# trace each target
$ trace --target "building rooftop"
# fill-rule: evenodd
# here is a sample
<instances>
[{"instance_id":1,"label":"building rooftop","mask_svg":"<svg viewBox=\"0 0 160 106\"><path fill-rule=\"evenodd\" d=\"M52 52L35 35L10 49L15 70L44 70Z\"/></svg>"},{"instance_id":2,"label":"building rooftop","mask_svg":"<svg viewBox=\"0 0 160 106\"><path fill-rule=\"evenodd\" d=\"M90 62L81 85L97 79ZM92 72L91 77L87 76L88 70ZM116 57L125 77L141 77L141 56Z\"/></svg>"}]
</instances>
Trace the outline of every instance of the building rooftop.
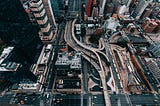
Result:
<instances>
[{"instance_id":1,"label":"building rooftop","mask_svg":"<svg viewBox=\"0 0 160 106\"><path fill-rule=\"evenodd\" d=\"M155 43L157 44L153 44L147 49L156 57L160 57L160 42Z\"/></svg>"},{"instance_id":2,"label":"building rooftop","mask_svg":"<svg viewBox=\"0 0 160 106\"><path fill-rule=\"evenodd\" d=\"M156 60L157 59L149 58L145 58L146 64L148 68L153 75L157 80L157 81L160 85L160 68L159 68L157 63Z\"/></svg>"},{"instance_id":3,"label":"building rooftop","mask_svg":"<svg viewBox=\"0 0 160 106\"><path fill-rule=\"evenodd\" d=\"M15 47L7 47L6 49L5 47L0 57L0 71L17 71L17 70L20 65L20 64L15 62L9 61L4 61L7 60L7 59L14 48Z\"/></svg>"},{"instance_id":4,"label":"building rooftop","mask_svg":"<svg viewBox=\"0 0 160 106\"><path fill-rule=\"evenodd\" d=\"M37 62L37 64L45 64L46 65L48 63L50 56L52 48L52 46L53 45L49 44L45 46L44 46L41 53Z\"/></svg>"},{"instance_id":5,"label":"building rooftop","mask_svg":"<svg viewBox=\"0 0 160 106\"><path fill-rule=\"evenodd\" d=\"M14 48L15 47L7 47L6 49L5 47L0 57L0 63L1 65L6 58L7 58Z\"/></svg>"},{"instance_id":6,"label":"building rooftop","mask_svg":"<svg viewBox=\"0 0 160 106\"><path fill-rule=\"evenodd\" d=\"M20 83L18 89L25 89L28 90L26 89L31 90L37 89L38 85L38 83L34 83L30 84L26 83L22 83L21 85Z\"/></svg>"},{"instance_id":7,"label":"building rooftop","mask_svg":"<svg viewBox=\"0 0 160 106\"><path fill-rule=\"evenodd\" d=\"M56 65L70 65L70 68L73 69L80 69L81 67L81 53L79 52L75 52L77 53L59 53L58 58L56 62Z\"/></svg>"},{"instance_id":8,"label":"building rooftop","mask_svg":"<svg viewBox=\"0 0 160 106\"><path fill-rule=\"evenodd\" d=\"M111 19L106 20L103 27L106 29L110 29L116 31L117 26L120 26L119 22L117 20L116 22L114 18L109 18Z\"/></svg>"}]
</instances>

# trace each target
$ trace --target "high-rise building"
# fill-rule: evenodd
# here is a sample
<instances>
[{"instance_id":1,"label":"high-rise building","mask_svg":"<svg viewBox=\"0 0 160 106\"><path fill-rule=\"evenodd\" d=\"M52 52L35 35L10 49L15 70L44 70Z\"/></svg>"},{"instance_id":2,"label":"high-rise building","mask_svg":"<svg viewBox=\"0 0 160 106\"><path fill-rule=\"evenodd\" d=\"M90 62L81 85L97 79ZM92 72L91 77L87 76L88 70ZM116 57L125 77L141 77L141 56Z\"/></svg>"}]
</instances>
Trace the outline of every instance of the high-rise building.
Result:
<instances>
[{"instance_id":1,"label":"high-rise building","mask_svg":"<svg viewBox=\"0 0 160 106\"><path fill-rule=\"evenodd\" d=\"M98 17L98 8L97 7L93 7L92 16L93 17Z\"/></svg>"},{"instance_id":2,"label":"high-rise building","mask_svg":"<svg viewBox=\"0 0 160 106\"><path fill-rule=\"evenodd\" d=\"M44 6L45 10L46 9L49 20L53 28L57 27L55 20L55 18L52 7L51 2L53 0L43 0Z\"/></svg>"},{"instance_id":3,"label":"high-rise building","mask_svg":"<svg viewBox=\"0 0 160 106\"><path fill-rule=\"evenodd\" d=\"M148 5L150 1L144 0L140 0L136 6L136 7L131 15L132 15L132 17L136 18L134 19L139 19L144 11L145 9Z\"/></svg>"},{"instance_id":4,"label":"high-rise building","mask_svg":"<svg viewBox=\"0 0 160 106\"><path fill-rule=\"evenodd\" d=\"M133 0L122 0L124 4L128 7L129 7Z\"/></svg>"},{"instance_id":5,"label":"high-rise building","mask_svg":"<svg viewBox=\"0 0 160 106\"><path fill-rule=\"evenodd\" d=\"M32 81L36 81L37 77L30 71L28 71L31 64L35 63L38 59L40 52L42 48L42 43L38 35L38 31L39 29L37 26L30 22L29 16L28 16L23 7L20 1L21 0L6 0L0 2L0 12L1 10L0 17L0 37L7 45L14 46L14 49L1 65L2 69L0 72L0 77L2 78L3 76L5 80L9 80L14 82L14 81L18 82L21 80L26 78L32 80ZM7 71L7 73L4 69L4 65L7 69L12 69L15 67L16 67L14 71L10 70ZM22 64L22 67L18 67L18 64L15 63L19 62ZM10 67L7 66L10 65Z\"/></svg>"},{"instance_id":6,"label":"high-rise building","mask_svg":"<svg viewBox=\"0 0 160 106\"><path fill-rule=\"evenodd\" d=\"M91 16L91 12L92 4L92 0L88 0L87 7L87 11L86 12L87 16Z\"/></svg>"},{"instance_id":7,"label":"high-rise building","mask_svg":"<svg viewBox=\"0 0 160 106\"><path fill-rule=\"evenodd\" d=\"M31 0L29 4L30 6L30 8L33 13L33 15L34 15L37 22L40 28L42 33L40 33L40 36L42 40L52 40L53 36L54 36L53 31L51 24L51 22L55 23L54 17L52 13L52 16L51 14L49 15L53 18L49 18L48 15L48 14L51 9L48 9L48 12L46 9L44 5L44 2L41 0ZM48 4L47 0L45 3Z\"/></svg>"},{"instance_id":8,"label":"high-rise building","mask_svg":"<svg viewBox=\"0 0 160 106\"><path fill-rule=\"evenodd\" d=\"M0 17L0 37L3 41L9 45L15 46L20 51L21 55L22 55L30 61L28 62L35 62L36 60L36 56L39 52L37 51L40 51L42 46L41 40L39 39L38 32L39 28L33 25L30 21L30 20L23 7L19 0L6 0L0 2L0 12L1 10Z\"/></svg>"},{"instance_id":9,"label":"high-rise building","mask_svg":"<svg viewBox=\"0 0 160 106\"><path fill-rule=\"evenodd\" d=\"M159 40L156 44L152 44L152 45L148 47L148 50L154 57L159 58L160 58L160 42Z\"/></svg>"},{"instance_id":10,"label":"high-rise building","mask_svg":"<svg viewBox=\"0 0 160 106\"><path fill-rule=\"evenodd\" d=\"M93 17L98 17L99 9L97 0L93 0L92 4L92 8L91 15Z\"/></svg>"},{"instance_id":11,"label":"high-rise building","mask_svg":"<svg viewBox=\"0 0 160 106\"><path fill-rule=\"evenodd\" d=\"M107 1L109 0L103 0L101 1L100 2L100 10L99 15L102 16L103 16L103 15L105 8L106 2L109 3Z\"/></svg>"}]
</instances>

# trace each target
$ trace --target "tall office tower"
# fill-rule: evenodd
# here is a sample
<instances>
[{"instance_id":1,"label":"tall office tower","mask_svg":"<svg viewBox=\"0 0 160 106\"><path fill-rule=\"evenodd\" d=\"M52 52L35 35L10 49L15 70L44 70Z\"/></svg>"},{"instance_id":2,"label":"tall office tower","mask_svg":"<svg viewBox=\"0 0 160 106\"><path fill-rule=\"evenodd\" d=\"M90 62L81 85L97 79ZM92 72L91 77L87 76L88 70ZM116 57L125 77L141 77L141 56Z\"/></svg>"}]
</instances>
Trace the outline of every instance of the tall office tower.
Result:
<instances>
[{"instance_id":1,"label":"tall office tower","mask_svg":"<svg viewBox=\"0 0 160 106\"><path fill-rule=\"evenodd\" d=\"M102 2L100 2L100 9L99 16L103 16L104 11L106 3L108 0L102 0Z\"/></svg>"},{"instance_id":2,"label":"tall office tower","mask_svg":"<svg viewBox=\"0 0 160 106\"><path fill-rule=\"evenodd\" d=\"M92 0L88 0L87 4L87 8L86 12L87 16L89 16L90 18L91 14L92 2Z\"/></svg>"},{"instance_id":3,"label":"tall office tower","mask_svg":"<svg viewBox=\"0 0 160 106\"><path fill-rule=\"evenodd\" d=\"M98 17L98 11L99 13L98 8L97 0L93 0L93 1L92 5L93 3L92 8L91 16L95 18L96 17Z\"/></svg>"},{"instance_id":4,"label":"tall office tower","mask_svg":"<svg viewBox=\"0 0 160 106\"><path fill-rule=\"evenodd\" d=\"M98 17L98 7L93 7L92 13L92 17L95 17L93 18Z\"/></svg>"},{"instance_id":5,"label":"tall office tower","mask_svg":"<svg viewBox=\"0 0 160 106\"><path fill-rule=\"evenodd\" d=\"M136 19L139 19L147 6L148 6L149 2L150 1L144 0L140 0L137 5L135 9L134 10L131 15Z\"/></svg>"},{"instance_id":6,"label":"tall office tower","mask_svg":"<svg viewBox=\"0 0 160 106\"><path fill-rule=\"evenodd\" d=\"M125 0L125 4L128 8L132 2L132 0Z\"/></svg>"},{"instance_id":7,"label":"tall office tower","mask_svg":"<svg viewBox=\"0 0 160 106\"><path fill-rule=\"evenodd\" d=\"M0 0L0 21L0 37L3 41L9 45L16 46L14 47L19 49L18 50L21 54L24 57L30 62L34 62L36 61L36 57L34 57L38 54L42 47L42 43L38 36L38 28L34 26L33 25L30 21L30 20L23 7L19 0Z\"/></svg>"},{"instance_id":8,"label":"tall office tower","mask_svg":"<svg viewBox=\"0 0 160 106\"><path fill-rule=\"evenodd\" d=\"M142 23L142 27L145 32L147 33L151 33L156 29L154 28L158 27L158 21L157 21L154 19L146 18Z\"/></svg>"},{"instance_id":9,"label":"tall office tower","mask_svg":"<svg viewBox=\"0 0 160 106\"><path fill-rule=\"evenodd\" d=\"M52 40L53 36L54 36L51 24L49 18L47 14L48 14L44 6L44 4L42 0L31 0L29 4L30 4L30 8L33 13L34 17L35 15L36 20L40 27L42 33L40 33L41 40L48 41L48 40ZM53 21L54 22L55 22L54 18ZM52 19L54 17L53 15Z\"/></svg>"},{"instance_id":10,"label":"tall office tower","mask_svg":"<svg viewBox=\"0 0 160 106\"><path fill-rule=\"evenodd\" d=\"M51 0L43 0L44 6L47 12L48 17L50 21L53 28L57 27L55 20L55 18L51 4Z\"/></svg>"}]
</instances>

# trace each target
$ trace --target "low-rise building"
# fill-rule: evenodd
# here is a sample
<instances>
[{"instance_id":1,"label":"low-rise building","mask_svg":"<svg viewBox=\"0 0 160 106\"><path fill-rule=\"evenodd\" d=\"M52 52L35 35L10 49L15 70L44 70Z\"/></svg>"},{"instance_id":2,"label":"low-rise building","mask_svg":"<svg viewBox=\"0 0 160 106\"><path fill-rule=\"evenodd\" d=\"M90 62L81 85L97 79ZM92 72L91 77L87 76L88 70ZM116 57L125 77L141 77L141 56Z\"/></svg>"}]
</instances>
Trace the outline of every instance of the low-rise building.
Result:
<instances>
[{"instance_id":1,"label":"low-rise building","mask_svg":"<svg viewBox=\"0 0 160 106\"><path fill-rule=\"evenodd\" d=\"M81 93L82 89L81 91L82 85L81 72L82 68L81 63L81 53L79 52L72 52L70 53L60 53L58 54L58 58L55 64L56 66L56 73L55 82L53 86L54 86L53 92L70 93Z\"/></svg>"},{"instance_id":2,"label":"low-rise building","mask_svg":"<svg viewBox=\"0 0 160 106\"><path fill-rule=\"evenodd\" d=\"M64 66L69 66L70 69L79 69L77 70L81 69L81 53L79 52L77 53L59 53L58 58L55 65L60 68L62 68Z\"/></svg>"},{"instance_id":3,"label":"low-rise building","mask_svg":"<svg viewBox=\"0 0 160 106\"><path fill-rule=\"evenodd\" d=\"M38 77L37 81L34 82L30 81L24 82L24 81L20 83L17 90L14 91L19 92L40 92L42 91L42 87L47 85L44 84L46 84L45 82L48 74L49 62L51 60L52 56L52 45L50 44L47 45L44 45L43 49L42 50L38 60L36 64L33 64L30 70L34 75Z\"/></svg>"},{"instance_id":4,"label":"low-rise building","mask_svg":"<svg viewBox=\"0 0 160 106\"><path fill-rule=\"evenodd\" d=\"M153 75L156 80L156 82L154 81L155 84L157 82L158 86L160 86L160 67L158 65L158 61L156 59L150 58L145 58L145 61L147 66L149 70Z\"/></svg>"},{"instance_id":5,"label":"low-rise building","mask_svg":"<svg viewBox=\"0 0 160 106\"><path fill-rule=\"evenodd\" d=\"M29 91L35 92L39 92L37 90L39 89L40 85L37 83L30 83L32 84L26 83L20 83L18 87L18 92L31 92Z\"/></svg>"},{"instance_id":6,"label":"low-rise building","mask_svg":"<svg viewBox=\"0 0 160 106\"><path fill-rule=\"evenodd\" d=\"M156 29L157 30L156 32L158 32L160 30L158 29L159 28L159 21L155 19L146 18L146 19L144 19L144 21L142 22L142 25L141 25L143 29L146 33L152 33ZM156 28L157 28L157 29Z\"/></svg>"},{"instance_id":7,"label":"low-rise building","mask_svg":"<svg viewBox=\"0 0 160 106\"><path fill-rule=\"evenodd\" d=\"M21 64L19 63L14 62L9 60L9 56L10 57L12 52L14 48L15 47L7 47L6 49L5 47L1 55L0 56L0 80L8 80L15 81L13 80L14 76L19 68L20 66L21 68Z\"/></svg>"},{"instance_id":8,"label":"low-rise building","mask_svg":"<svg viewBox=\"0 0 160 106\"><path fill-rule=\"evenodd\" d=\"M160 57L160 41L155 44L151 44L149 48L148 49L149 52L155 57Z\"/></svg>"}]
</instances>

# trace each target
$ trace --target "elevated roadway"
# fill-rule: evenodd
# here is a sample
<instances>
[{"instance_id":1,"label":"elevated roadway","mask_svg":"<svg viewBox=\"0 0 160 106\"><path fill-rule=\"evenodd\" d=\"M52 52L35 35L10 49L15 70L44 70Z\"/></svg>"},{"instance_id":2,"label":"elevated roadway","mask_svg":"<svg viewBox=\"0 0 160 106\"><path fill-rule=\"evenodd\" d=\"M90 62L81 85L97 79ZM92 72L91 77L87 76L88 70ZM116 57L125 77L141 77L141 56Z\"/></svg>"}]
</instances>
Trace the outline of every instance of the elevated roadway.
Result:
<instances>
[{"instance_id":1,"label":"elevated roadway","mask_svg":"<svg viewBox=\"0 0 160 106\"><path fill-rule=\"evenodd\" d=\"M92 53L92 55L89 55L93 58L98 60L98 63L96 62L93 63L93 62L90 61L90 57L89 60L88 59L85 55L83 55L86 60L87 60L93 64L93 66L95 66L94 64L95 64L100 67L95 67L98 72L100 76L100 78L102 82L104 96L105 100L105 104L108 106L112 106L111 105L109 94L107 88L106 78L106 74L105 70L106 70L103 65L104 64L101 59L99 54L101 54L105 56L107 58L103 52L102 52L98 49L92 47L88 47L88 46L83 44L79 41L77 39L75 36L74 31L74 26L76 21L75 19L72 23L70 20L66 27L67 30L65 31L67 31L65 35L65 39L69 46L71 46L74 50L78 51L82 51L84 54L88 54ZM108 69L109 71L109 68Z\"/></svg>"}]
</instances>

